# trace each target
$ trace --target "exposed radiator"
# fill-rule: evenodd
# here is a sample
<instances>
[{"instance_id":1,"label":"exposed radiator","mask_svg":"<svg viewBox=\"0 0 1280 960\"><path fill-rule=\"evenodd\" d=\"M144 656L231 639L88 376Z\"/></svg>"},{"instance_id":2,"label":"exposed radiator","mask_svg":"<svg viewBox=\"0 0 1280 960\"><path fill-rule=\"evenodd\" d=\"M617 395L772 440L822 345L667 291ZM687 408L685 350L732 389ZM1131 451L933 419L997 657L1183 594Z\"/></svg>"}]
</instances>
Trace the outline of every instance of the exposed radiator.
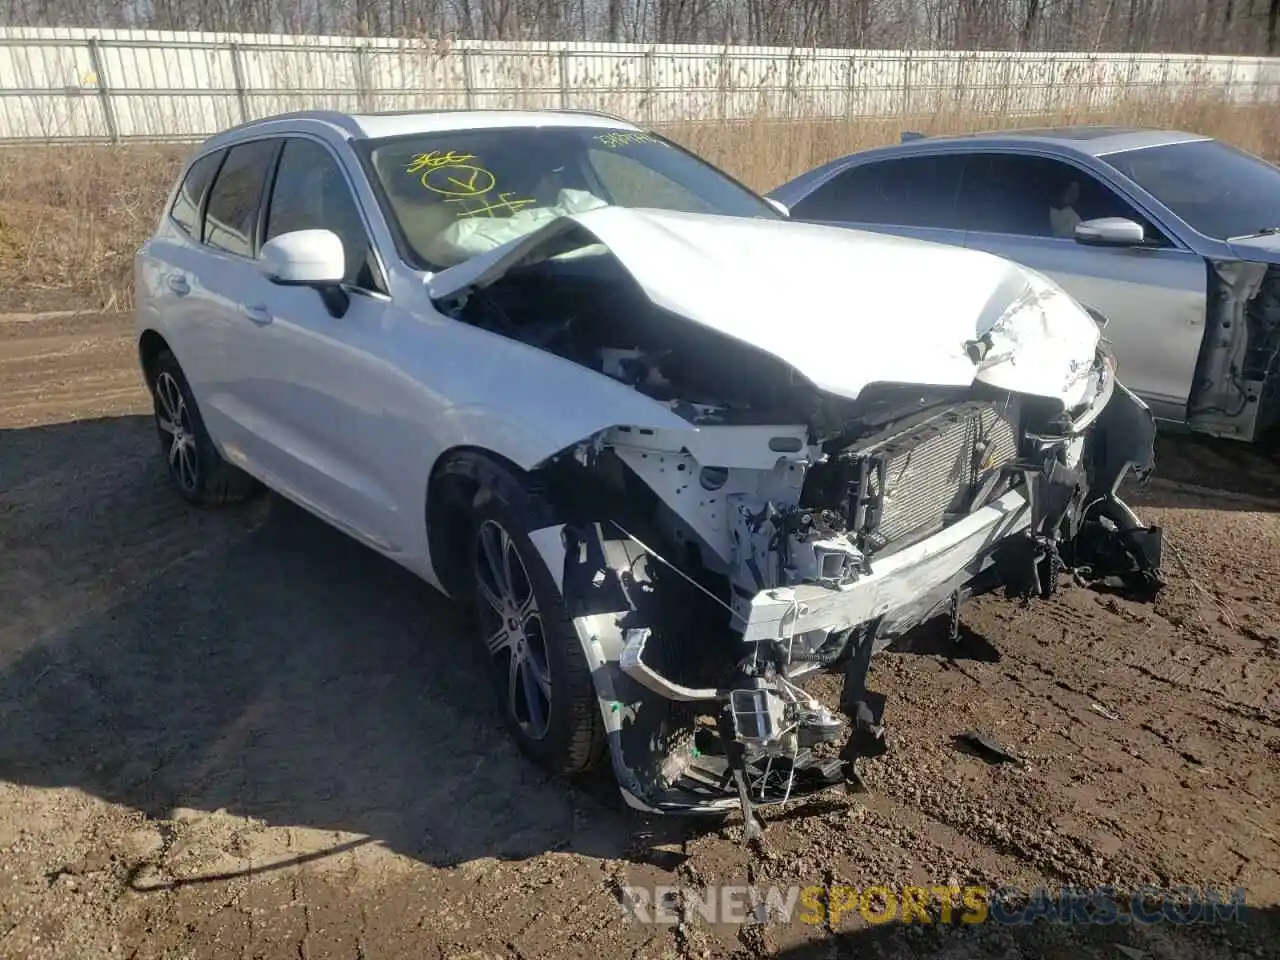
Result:
<instances>
[{"instance_id":1,"label":"exposed radiator","mask_svg":"<svg viewBox=\"0 0 1280 960\"><path fill-rule=\"evenodd\" d=\"M851 505L851 526L864 533L866 547L873 553L896 549L932 534L979 505L973 501L988 479L1018 457L1018 438L1015 412L988 402L965 402L930 413L905 428L856 451L853 455L860 469L862 493Z\"/></svg>"}]
</instances>

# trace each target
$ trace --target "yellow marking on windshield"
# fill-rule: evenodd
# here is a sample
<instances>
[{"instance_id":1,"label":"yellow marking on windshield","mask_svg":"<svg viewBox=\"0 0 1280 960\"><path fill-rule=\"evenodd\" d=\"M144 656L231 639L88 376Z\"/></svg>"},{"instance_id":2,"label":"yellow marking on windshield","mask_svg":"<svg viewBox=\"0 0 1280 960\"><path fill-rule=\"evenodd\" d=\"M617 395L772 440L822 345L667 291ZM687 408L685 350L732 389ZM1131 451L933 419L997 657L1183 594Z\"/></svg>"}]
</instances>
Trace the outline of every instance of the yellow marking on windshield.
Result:
<instances>
[{"instance_id":1,"label":"yellow marking on windshield","mask_svg":"<svg viewBox=\"0 0 1280 960\"><path fill-rule=\"evenodd\" d=\"M458 204L461 208L457 214L457 219L480 216L496 217L499 213L510 215L525 207L536 204L536 200L532 198L513 199L514 192L503 192L498 194L498 200L490 202L488 196L471 198L456 197L447 199L443 202ZM479 206L469 206L477 202Z\"/></svg>"},{"instance_id":2,"label":"yellow marking on windshield","mask_svg":"<svg viewBox=\"0 0 1280 960\"><path fill-rule=\"evenodd\" d=\"M509 215L538 202L532 198L514 199L514 191L500 192L497 200L490 200L490 195L497 187L497 177L487 168L471 161L479 160L476 155L449 150L415 155L406 167L406 173L417 177L424 188L444 197L444 202L459 204L458 218Z\"/></svg>"},{"instance_id":3,"label":"yellow marking on windshield","mask_svg":"<svg viewBox=\"0 0 1280 960\"><path fill-rule=\"evenodd\" d=\"M664 141L650 134L642 132L624 132L619 132L597 135L592 138L607 147L613 148L633 144L652 143L662 145L667 145Z\"/></svg>"}]
</instances>

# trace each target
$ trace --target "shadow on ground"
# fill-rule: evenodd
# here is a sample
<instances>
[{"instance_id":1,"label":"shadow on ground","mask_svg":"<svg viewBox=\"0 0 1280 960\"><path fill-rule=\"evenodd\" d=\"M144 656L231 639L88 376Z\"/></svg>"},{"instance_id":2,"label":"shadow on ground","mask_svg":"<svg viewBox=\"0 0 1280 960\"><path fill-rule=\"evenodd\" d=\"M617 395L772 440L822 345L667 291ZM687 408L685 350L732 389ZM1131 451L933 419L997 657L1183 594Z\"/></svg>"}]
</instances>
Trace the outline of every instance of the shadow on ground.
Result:
<instances>
[{"instance_id":1,"label":"shadow on ground","mask_svg":"<svg viewBox=\"0 0 1280 960\"><path fill-rule=\"evenodd\" d=\"M660 819L645 850L629 846L633 817L621 807L608 772L584 789L569 789L522 759L503 730L458 610L409 573L278 498L264 495L238 508L204 511L186 508L164 478L150 418L130 416L0 432L0 755L0 779L41 787L72 787L160 818L180 808L234 813L267 823L361 833L400 853L443 866L485 857L521 859L554 849L652 863L653 848L696 826ZM1000 655L981 637L968 635L947 656L992 661ZM919 637L918 653L943 654L936 625Z\"/></svg>"},{"instance_id":2,"label":"shadow on ground","mask_svg":"<svg viewBox=\"0 0 1280 960\"><path fill-rule=\"evenodd\" d=\"M1260 444L1246 444L1230 440L1166 431L1158 436L1156 451L1156 467L1150 484L1135 495L1130 490L1134 503L1146 506L1189 507L1187 493L1195 494L1206 508L1243 511L1280 512L1280 438L1269 438Z\"/></svg>"},{"instance_id":3,"label":"shadow on ground","mask_svg":"<svg viewBox=\"0 0 1280 960\"><path fill-rule=\"evenodd\" d=\"M121 417L0 433L0 635L0 779L41 787L73 787L160 818L179 808L226 811L268 823L364 833L400 853L444 866L481 857L524 858L557 848L598 856L644 859L643 852L625 850L630 819L610 780L576 791L544 776L518 753L503 730L457 609L414 576L282 500L266 495L227 510L200 511L185 507L163 478L153 427L146 417Z\"/></svg>"},{"instance_id":4,"label":"shadow on ground","mask_svg":"<svg viewBox=\"0 0 1280 960\"><path fill-rule=\"evenodd\" d=\"M1243 907L1238 915L1189 924L1177 924L1164 920L1142 924L1063 924L1042 919L1026 925L1002 925L991 920L975 926L906 925L896 921L829 936L772 954L773 960L843 960L879 958L898 960L1088 960L1247 960L1276 957L1280 936L1280 907Z\"/></svg>"}]
</instances>

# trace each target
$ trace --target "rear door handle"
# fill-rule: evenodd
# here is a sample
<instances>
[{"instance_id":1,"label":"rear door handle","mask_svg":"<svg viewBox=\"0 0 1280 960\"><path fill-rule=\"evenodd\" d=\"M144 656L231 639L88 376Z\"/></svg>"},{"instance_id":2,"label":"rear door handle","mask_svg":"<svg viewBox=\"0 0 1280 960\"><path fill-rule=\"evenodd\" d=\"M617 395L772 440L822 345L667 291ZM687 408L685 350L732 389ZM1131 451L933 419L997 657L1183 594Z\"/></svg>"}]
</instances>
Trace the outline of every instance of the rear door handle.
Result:
<instances>
[{"instance_id":1,"label":"rear door handle","mask_svg":"<svg viewBox=\"0 0 1280 960\"><path fill-rule=\"evenodd\" d=\"M190 293L191 288L185 276L178 274L171 274L168 278L168 285L171 291L178 296L185 296Z\"/></svg>"},{"instance_id":2,"label":"rear door handle","mask_svg":"<svg viewBox=\"0 0 1280 960\"><path fill-rule=\"evenodd\" d=\"M264 326L271 323L272 317L266 306L262 305L241 305L241 311L250 321L259 326Z\"/></svg>"}]
</instances>

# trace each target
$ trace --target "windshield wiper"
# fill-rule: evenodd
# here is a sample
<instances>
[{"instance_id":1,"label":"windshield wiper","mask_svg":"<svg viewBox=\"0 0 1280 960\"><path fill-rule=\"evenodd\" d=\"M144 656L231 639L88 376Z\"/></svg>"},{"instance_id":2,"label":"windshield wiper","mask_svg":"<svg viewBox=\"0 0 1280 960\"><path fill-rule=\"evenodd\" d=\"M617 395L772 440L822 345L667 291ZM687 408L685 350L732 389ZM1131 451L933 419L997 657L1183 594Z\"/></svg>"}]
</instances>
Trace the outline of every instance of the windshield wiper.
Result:
<instances>
[{"instance_id":1,"label":"windshield wiper","mask_svg":"<svg viewBox=\"0 0 1280 960\"><path fill-rule=\"evenodd\" d=\"M1250 239L1251 238L1280 234L1280 226L1268 226L1249 233L1244 234L1227 238L1228 242L1238 240Z\"/></svg>"}]
</instances>

